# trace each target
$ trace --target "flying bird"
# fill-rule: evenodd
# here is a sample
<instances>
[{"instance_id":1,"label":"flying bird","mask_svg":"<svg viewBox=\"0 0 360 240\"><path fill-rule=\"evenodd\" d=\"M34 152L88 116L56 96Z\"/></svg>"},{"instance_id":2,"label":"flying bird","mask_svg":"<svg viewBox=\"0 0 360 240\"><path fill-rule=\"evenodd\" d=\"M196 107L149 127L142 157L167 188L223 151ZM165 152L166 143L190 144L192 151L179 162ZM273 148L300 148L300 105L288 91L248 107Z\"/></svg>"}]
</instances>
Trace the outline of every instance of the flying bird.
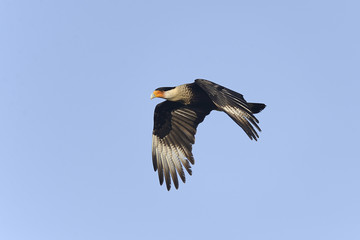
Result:
<instances>
[{"instance_id":1,"label":"flying bird","mask_svg":"<svg viewBox=\"0 0 360 240\"><path fill-rule=\"evenodd\" d=\"M165 87L157 88L151 95L151 99L156 98L163 98L167 100L157 105L154 112L154 125L152 137L152 158L154 171L158 171L158 175L161 186L165 179L167 190L171 189L171 178L176 189L179 187L178 175L185 184L185 179L184 167L190 176L192 174L191 165L188 163L194 164L194 158L192 152L192 146L195 142L196 128L212 110L223 111L242 128L251 140L255 140L259 137L256 130L261 131L258 125L259 122L254 114L258 113L264 109L266 105L262 103L250 103L245 100L243 95L210 81L203 79L196 79L193 83L180 85L176 87Z\"/></svg>"}]
</instances>

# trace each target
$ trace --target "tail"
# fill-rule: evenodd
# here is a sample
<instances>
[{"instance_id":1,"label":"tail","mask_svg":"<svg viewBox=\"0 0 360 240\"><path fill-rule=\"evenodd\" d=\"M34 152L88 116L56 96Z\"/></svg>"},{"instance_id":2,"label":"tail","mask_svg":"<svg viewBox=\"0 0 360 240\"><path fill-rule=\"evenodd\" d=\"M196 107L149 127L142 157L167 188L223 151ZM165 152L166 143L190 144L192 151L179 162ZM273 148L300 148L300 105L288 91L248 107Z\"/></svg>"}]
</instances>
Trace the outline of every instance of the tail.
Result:
<instances>
[{"instance_id":1,"label":"tail","mask_svg":"<svg viewBox=\"0 0 360 240\"><path fill-rule=\"evenodd\" d=\"M247 103L247 105L253 114L255 114L261 112L266 106L265 104L261 103Z\"/></svg>"}]
</instances>

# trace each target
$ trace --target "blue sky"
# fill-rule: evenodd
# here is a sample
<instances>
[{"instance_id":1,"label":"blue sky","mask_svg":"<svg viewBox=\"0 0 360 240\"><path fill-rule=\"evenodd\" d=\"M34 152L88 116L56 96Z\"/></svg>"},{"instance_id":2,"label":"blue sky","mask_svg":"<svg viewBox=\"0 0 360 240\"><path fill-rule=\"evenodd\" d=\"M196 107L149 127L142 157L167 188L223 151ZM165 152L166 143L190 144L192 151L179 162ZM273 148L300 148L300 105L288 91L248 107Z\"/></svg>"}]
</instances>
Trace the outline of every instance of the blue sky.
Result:
<instances>
[{"instance_id":1,"label":"blue sky","mask_svg":"<svg viewBox=\"0 0 360 240\"><path fill-rule=\"evenodd\" d=\"M14 240L23 239L210 239L360 239L360 176L359 135L360 43L358 1L73 1L16 1L2 0L0 4L0 224L0 239ZM159 99L150 100L150 94L155 88L189 83L197 78L205 78L242 93L248 101L267 103L267 107L258 117L262 131L258 142L250 141L242 130L223 113L214 112L199 126L193 151L196 163L193 167L193 176L187 176L187 183L169 192L159 184L151 162L151 142L153 111Z\"/></svg>"}]
</instances>

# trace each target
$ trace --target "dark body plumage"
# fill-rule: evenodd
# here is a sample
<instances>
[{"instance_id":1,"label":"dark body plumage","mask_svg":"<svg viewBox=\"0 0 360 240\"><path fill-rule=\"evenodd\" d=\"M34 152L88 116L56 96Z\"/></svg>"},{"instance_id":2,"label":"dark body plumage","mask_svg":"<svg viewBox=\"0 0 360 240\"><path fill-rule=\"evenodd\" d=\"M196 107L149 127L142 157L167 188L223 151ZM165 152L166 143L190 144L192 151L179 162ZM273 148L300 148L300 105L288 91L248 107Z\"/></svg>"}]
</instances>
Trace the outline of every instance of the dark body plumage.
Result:
<instances>
[{"instance_id":1,"label":"dark body plumage","mask_svg":"<svg viewBox=\"0 0 360 240\"><path fill-rule=\"evenodd\" d=\"M154 170L158 172L160 184L163 184L165 174L165 180L168 191L171 187L171 178L176 188L179 186L177 174L185 183L185 175L182 165L190 175L192 174L189 162L194 163L194 159L192 153L192 145L195 141L196 128L212 110L224 111L227 114L240 126L251 139L257 140L258 134L255 129L261 131L258 125L258 121L253 114L257 113L264 109L266 105L261 103L250 103L246 102L242 95L238 93L210 81L202 79L197 79L194 83L181 85L176 87L157 88L151 97L161 97L168 100L161 103L156 106L154 114L154 124L152 146L152 155Z\"/></svg>"}]
</instances>

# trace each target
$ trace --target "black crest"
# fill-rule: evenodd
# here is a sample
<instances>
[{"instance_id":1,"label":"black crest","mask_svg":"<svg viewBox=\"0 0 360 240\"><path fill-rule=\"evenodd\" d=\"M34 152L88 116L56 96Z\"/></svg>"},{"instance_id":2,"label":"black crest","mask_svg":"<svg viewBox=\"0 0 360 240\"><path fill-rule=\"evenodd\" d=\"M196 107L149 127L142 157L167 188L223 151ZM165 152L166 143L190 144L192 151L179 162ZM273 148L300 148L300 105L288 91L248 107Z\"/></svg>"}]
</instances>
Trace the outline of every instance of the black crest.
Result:
<instances>
[{"instance_id":1,"label":"black crest","mask_svg":"<svg viewBox=\"0 0 360 240\"><path fill-rule=\"evenodd\" d=\"M155 91L166 91L176 88L174 87L162 87L155 89Z\"/></svg>"}]
</instances>

